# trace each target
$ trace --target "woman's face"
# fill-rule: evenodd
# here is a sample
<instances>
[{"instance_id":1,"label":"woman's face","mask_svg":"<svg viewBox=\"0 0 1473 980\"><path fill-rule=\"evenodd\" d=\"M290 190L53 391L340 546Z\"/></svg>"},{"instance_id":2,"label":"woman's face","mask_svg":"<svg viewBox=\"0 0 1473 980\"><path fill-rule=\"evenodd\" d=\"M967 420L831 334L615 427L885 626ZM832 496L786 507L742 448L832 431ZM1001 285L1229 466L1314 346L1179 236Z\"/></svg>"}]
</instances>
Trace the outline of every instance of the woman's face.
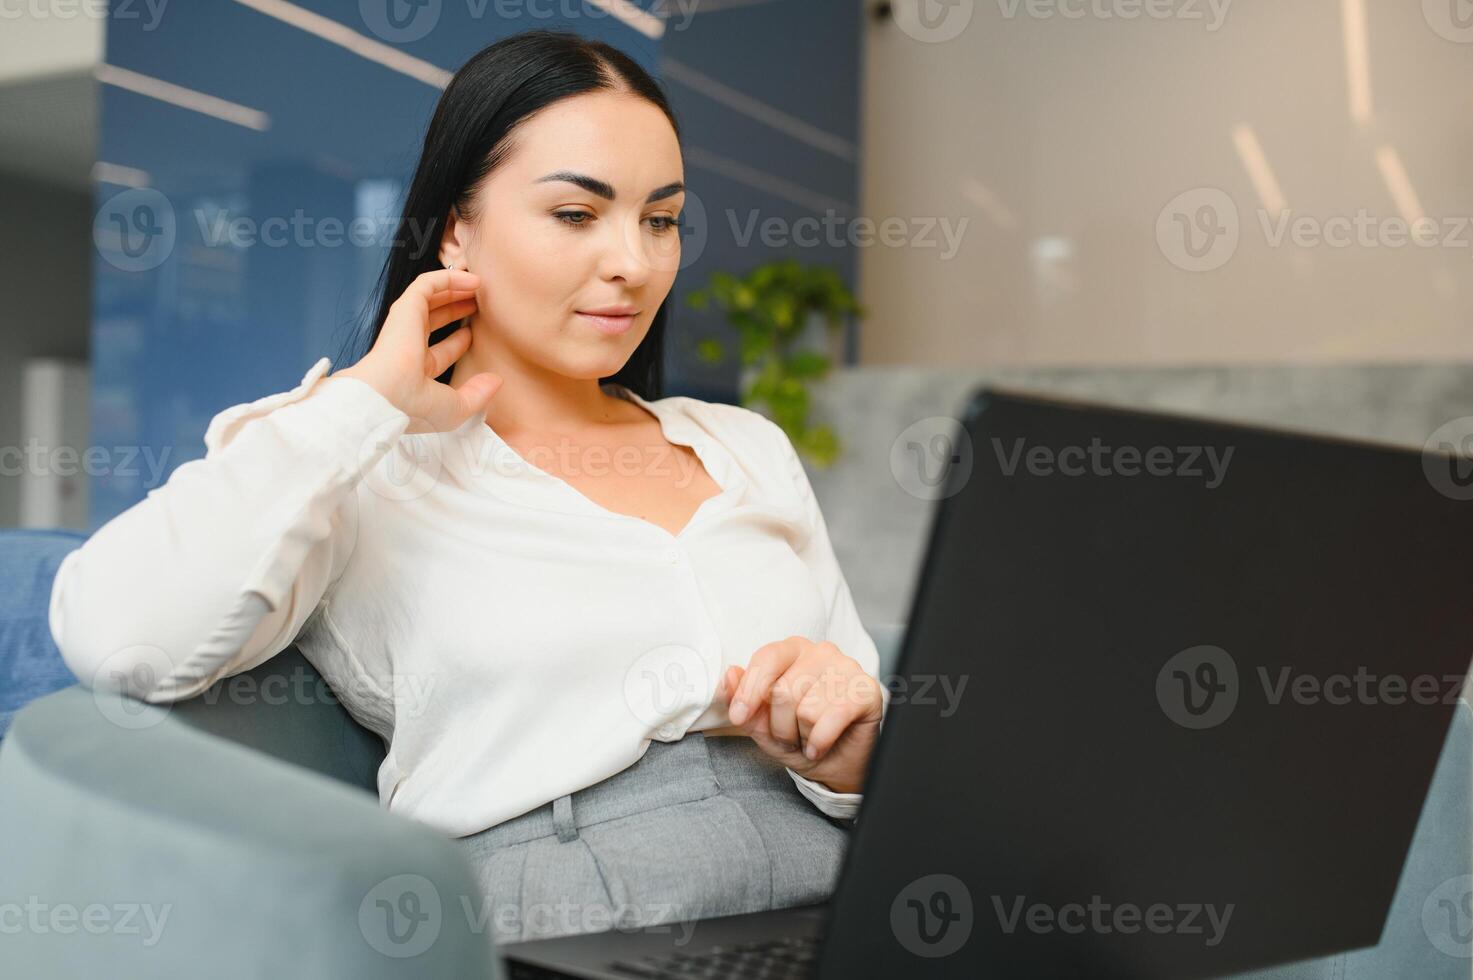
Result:
<instances>
[{"instance_id":1,"label":"woman's face","mask_svg":"<svg viewBox=\"0 0 1473 980\"><path fill-rule=\"evenodd\" d=\"M562 100L525 119L512 136L513 149L477 191L474 226L458 221L448 231L461 250L458 264L480 276L478 330L497 347L530 364L571 378L598 379L614 375L636 350L672 286L679 267L681 242L676 222L684 202L682 159L674 130L662 111L646 100L623 93L596 92ZM624 329L605 330L582 312L624 306L637 310ZM586 178L587 187L567 177Z\"/></svg>"}]
</instances>

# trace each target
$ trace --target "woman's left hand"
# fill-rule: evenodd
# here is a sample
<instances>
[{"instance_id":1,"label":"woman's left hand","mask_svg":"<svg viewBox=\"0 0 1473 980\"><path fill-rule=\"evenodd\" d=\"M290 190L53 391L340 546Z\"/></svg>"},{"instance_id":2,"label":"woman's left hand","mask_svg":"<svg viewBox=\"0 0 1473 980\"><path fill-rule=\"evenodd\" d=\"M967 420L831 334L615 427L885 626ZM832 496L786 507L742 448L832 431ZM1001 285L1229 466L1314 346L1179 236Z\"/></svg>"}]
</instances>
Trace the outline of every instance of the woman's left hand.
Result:
<instances>
[{"instance_id":1,"label":"woman's left hand","mask_svg":"<svg viewBox=\"0 0 1473 980\"><path fill-rule=\"evenodd\" d=\"M728 715L765 753L800 775L819 782L836 792L862 792L866 770L884 712L883 689L878 680L830 642L815 643L799 635L760 647L752 656L746 669L732 665L723 678L720 695L728 702Z\"/></svg>"}]
</instances>

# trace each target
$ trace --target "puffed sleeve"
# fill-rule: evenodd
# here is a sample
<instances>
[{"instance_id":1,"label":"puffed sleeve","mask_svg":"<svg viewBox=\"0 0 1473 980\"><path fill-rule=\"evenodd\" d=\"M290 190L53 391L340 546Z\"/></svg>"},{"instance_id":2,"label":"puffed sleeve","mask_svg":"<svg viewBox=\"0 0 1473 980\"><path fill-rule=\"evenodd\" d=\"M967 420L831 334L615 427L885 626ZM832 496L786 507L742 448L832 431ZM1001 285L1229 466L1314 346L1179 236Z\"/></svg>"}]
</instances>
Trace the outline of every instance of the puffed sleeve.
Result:
<instances>
[{"instance_id":1,"label":"puffed sleeve","mask_svg":"<svg viewBox=\"0 0 1473 980\"><path fill-rule=\"evenodd\" d=\"M790 476L803 507L810 532L799 554L812 573L821 591L827 612L826 640L857 661L867 673L881 681L882 711L887 713L892 693L879 676L879 657L876 644L863 625L831 543L826 524L806 471L794 446L784 430L772 421L762 417L770 431L777 458ZM857 819L863 794L835 792L819 782L806 778L789 768L789 772L800 792L825 814L842 819Z\"/></svg>"},{"instance_id":2,"label":"puffed sleeve","mask_svg":"<svg viewBox=\"0 0 1473 980\"><path fill-rule=\"evenodd\" d=\"M295 388L227 408L212 418L204 437L206 456L180 464L165 483L103 525L60 563L50 595L49 628L65 662L84 685L119 690L156 704L195 696L220 678L250 669L289 646L348 563L357 535L356 485L409 426L409 417L365 382L354 378L326 377L330 359L322 357Z\"/></svg>"}]
</instances>

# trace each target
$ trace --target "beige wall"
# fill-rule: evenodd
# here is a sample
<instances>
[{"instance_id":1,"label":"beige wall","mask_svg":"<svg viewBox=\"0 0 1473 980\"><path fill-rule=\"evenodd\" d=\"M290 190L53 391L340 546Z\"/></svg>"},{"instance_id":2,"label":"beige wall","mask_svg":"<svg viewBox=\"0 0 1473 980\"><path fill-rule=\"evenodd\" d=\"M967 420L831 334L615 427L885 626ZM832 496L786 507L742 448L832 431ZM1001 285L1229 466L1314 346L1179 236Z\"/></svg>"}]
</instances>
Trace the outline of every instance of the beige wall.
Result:
<instances>
[{"instance_id":1,"label":"beige wall","mask_svg":"<svg viewBox=\"0 0 1473 980\"><path fill-rule=\"evenodd\" d=\"M940 244L860 247L860 295L873 311L860 333L862 363L988 366L1473 359L1473 34L1439 15L1439 1L1388 3L1370 0L1214 0L1222 22L1209 0L956 0L930 9L971 20L928 41L912 0L895 0L899 22L874 23L868 32L864 89L862 214L877 220L899 216L917 236L926 218L947 221L962 234L954 257ZM1392 245L1402 219L1421 214L1441 246ZM1183 224L1200 218L1226 235L1195 234L1196 247L1217 243L1199 262L1184 250ZM1302 224L1301 243L1270 241L1281 207ZM1148 6L1174 16L1118 16ZM1345 248L1325 243L1340 232L1352 238Z\"/></svg>"}]
</instances>

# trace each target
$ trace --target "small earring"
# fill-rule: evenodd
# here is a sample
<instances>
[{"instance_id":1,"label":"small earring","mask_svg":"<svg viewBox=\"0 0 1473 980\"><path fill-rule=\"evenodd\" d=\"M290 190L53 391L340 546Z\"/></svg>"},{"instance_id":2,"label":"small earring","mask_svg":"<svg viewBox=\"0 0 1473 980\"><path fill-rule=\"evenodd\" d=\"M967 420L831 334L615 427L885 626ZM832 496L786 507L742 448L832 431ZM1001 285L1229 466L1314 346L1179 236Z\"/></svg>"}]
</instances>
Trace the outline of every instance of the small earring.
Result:
<instances>
[{"instance_id":1,"label":"small earring","mask_svg":"<svg viewBox=\"0 0 1473 980\"><path fill-rule=\"evenodd\" d=\"M456 263L453 261L446 263L445 267L449 270L454 270L456 267Z\"/></svg>"}]
</instances>

